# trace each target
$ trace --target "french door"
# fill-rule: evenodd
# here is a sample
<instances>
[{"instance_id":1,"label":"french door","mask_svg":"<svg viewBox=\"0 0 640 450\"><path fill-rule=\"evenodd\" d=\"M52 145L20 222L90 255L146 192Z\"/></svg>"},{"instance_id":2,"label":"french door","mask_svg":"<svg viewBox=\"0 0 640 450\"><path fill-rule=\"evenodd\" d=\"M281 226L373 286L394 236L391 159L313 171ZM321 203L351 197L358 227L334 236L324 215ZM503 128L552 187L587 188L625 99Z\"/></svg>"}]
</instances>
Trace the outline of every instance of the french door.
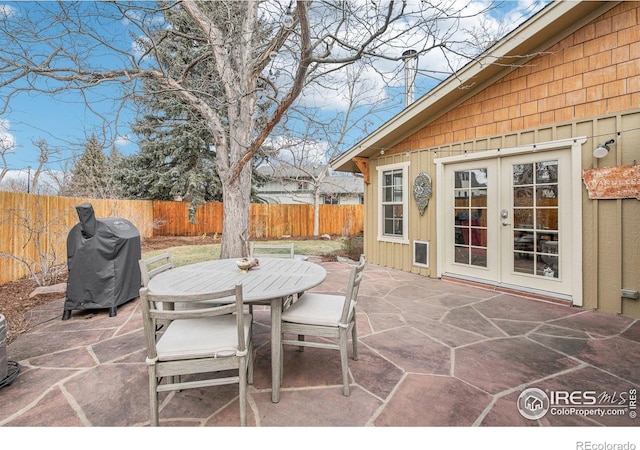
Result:
<instances>
[{"instance_id":1,"label":"french door","mask_svg":"<svg viewBox=\"0 0 640 450\"><path fill-rule=\"evenodd\" d=\"M444 198L446 206L441 210L444 215L443 226L444 273L508 286L564 296L572 296L572 241L570 237L574 219L572 212L571 153L567 150L523 154L447 164L444 169Z\"/></svg>"}]
</instances>

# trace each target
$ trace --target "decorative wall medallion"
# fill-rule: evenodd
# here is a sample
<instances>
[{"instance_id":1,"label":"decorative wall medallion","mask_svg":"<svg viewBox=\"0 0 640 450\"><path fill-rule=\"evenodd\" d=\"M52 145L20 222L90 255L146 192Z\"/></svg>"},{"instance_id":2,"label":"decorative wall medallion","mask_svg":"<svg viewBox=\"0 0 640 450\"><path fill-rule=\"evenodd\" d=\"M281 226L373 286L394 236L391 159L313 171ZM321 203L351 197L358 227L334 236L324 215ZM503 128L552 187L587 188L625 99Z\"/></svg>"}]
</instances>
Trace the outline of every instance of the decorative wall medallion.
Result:
<instances>
[{"instance_id":1,"label":"decorative wall medallion","mask_svg":"<svg viewBox=\"0 0 640 450\"><path fill-rule=\"evenodd\" d=\"M413 188L413 195L419 210L421 216L423 215L424 211L428 205L429 201L432 196L432 181L430 176L423 172L420 172L416 177L414 181Z\"/></svg>"}]
</instances>

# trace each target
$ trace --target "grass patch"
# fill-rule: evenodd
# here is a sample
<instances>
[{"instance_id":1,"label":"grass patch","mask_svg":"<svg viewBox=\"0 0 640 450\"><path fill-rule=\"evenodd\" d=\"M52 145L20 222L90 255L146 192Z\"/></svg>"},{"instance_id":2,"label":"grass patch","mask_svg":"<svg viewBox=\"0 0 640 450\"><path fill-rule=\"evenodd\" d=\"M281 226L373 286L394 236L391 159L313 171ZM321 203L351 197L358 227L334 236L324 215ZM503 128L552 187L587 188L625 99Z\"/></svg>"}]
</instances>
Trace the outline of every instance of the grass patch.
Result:
<instances>
[{"instance_id":1,"label":"grass patch","mask_svg":"<svg viewBox=\"0 0 640 450\"><path fill-rule=\"evenodd\" d=\"M217 259L220 257L221 244L203 244L199 245L187 245L172 247L162 250L155 250L147 251L142 254L143 260L164 252L168 250L171 252L173 261L175 266L179 266ZM343 254L343 242L340 240L314 240L284 240L262 241L260 243L271 244L285 244L293 242L295 246L295 254L322 256Z\"/></svg>"}]
</instances>

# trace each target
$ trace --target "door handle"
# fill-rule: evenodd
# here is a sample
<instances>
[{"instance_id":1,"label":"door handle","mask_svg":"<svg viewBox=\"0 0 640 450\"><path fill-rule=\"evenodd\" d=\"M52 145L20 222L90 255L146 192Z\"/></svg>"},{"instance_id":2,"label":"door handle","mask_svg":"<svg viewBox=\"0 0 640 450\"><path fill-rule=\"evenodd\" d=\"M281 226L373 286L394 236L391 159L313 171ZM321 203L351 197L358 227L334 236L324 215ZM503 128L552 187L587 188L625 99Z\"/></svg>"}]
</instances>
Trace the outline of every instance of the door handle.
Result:
<instances>
[{"instance_id":1,"label":"door handle","mask_svg":"<svg viewBox=\"0 0 640 450\"><path fill-rule=\"evenodd\" d=\"M505 221L503 221L502 224L504 226L508 226L511 224Z\"/></svg>"}]
</instances>

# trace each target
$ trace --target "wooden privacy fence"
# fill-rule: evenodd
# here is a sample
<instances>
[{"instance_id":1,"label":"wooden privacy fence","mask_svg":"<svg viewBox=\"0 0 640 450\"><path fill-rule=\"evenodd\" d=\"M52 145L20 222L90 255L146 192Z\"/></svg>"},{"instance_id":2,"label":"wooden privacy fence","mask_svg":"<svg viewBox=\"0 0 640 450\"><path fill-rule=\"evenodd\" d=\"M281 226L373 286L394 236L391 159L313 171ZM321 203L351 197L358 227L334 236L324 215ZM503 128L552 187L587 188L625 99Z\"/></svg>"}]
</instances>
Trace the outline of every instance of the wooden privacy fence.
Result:
<instances>
[{"instance_id":1,"label":"wooden privacy fence","mask_svg":"<svg viewBox=\"0 0 640 450\"><path fill-rule=\"evenodd\" d=\"M314 209L312 205L266 204L250 204L250 233L252 238L279 238L283 236L304 237L313 237ZM153 201L153 214L156 225L154 236L196 236L204 234L222 234L223 203L208 203L198 209L196 216L197 224L189 223L188 218L188 202ZM364 212L364 205L319 205L319 235L323 234L348 236L360 234L363 230Z\"/></svg>"},{"instance_id":2,"label":"wooden privacy fence","mask_svg":"<svg viewBox=\"0 0 640 450\"><path fill-rule=\"evenodd\" d=\"M198 209L196 216L197 224L188 223L188 203L182 202L135 200L103 200L69 197L43 196L31 194L0 191L0 252L16 258L0 258L0 284L21 278L30 274L23 263L17 262L16 257L36 268L44 263L41 257L44 253L58 264L66 263L66 241L68 232L78 221L76 206L84 202L92 203L97 218L118 217L131 221L138 229L142 238L157 236L196 236L204 234L222 234L223 203L209 203ZM273 239L288 235L294 237L313 237L313 205L303 205L251 204L250 215L250 232L253 239ZM319 234L340 235L344 236L360 234L363 230L364 205L319 205Z\"/></svg>"}]
</instances>

